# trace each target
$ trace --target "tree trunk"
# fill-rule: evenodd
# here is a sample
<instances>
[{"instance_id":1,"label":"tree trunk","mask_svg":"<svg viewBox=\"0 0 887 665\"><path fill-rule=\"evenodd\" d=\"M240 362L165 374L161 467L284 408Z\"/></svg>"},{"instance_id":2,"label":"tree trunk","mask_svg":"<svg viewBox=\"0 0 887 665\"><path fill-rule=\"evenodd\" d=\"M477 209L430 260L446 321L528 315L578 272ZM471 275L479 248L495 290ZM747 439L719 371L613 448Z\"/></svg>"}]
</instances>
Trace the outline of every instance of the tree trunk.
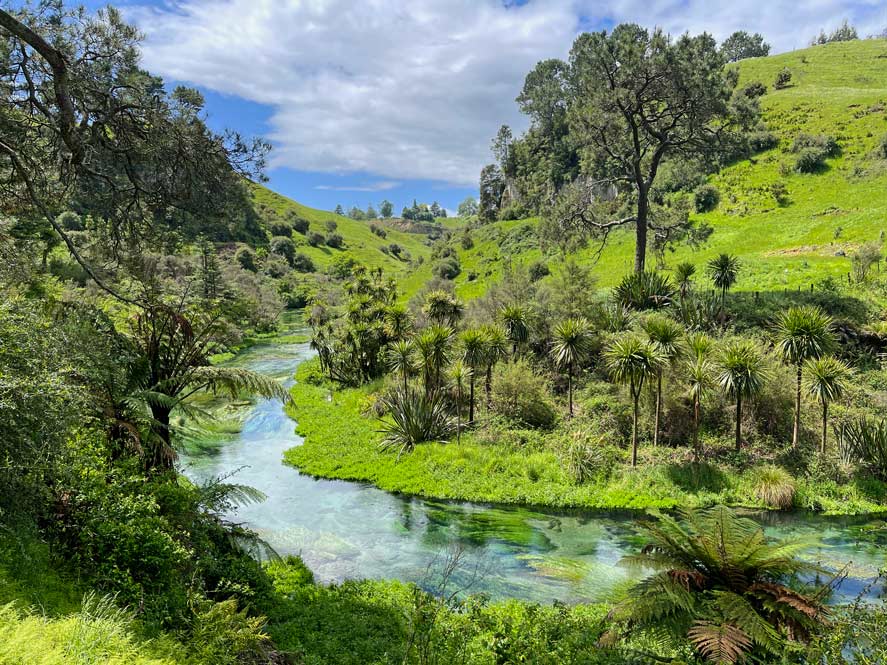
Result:
<instances>
[{"instance_id":1,"label":"tree trunk","mask_svg":"<svg viewBox=\"0 0 887 665\"><path fill-rule=\"evenodd\" d=\"M403 385L403 389L404 395L406 395L408 391L408 375L405 369L402 374Z\"/></svg>"},{"instance_id":2,"label":"tree trunk","mask_svg":"<svg viewBox=\"0 0 887 665\"><path fill-rule=\"evenodd\" d=\"M820 453L823 454L826 452L827 436L828 408L828 402L824 401L822 403L822 427L821 440Z\"/></svg>"},{"instance_id":3,"label":"tree trunk","mask_svg":"<svg viewBox=\"0 0 887 665\"><path fill-rule=\"evenodd\" d=\"M662 376L661 372L657 372L657 386L655 410L654 431L654 437L653 446L659 446L659 438L661 414L662 382Z\"/></svg>"},{"instance_id":4,"label":"tree trunk","mask_svg":"<svg viewBox=\"0 0 887 665\"><path fill-rule=\"evenodd\" d=\"M151 446L150 452L145 461L147 471L158 470L168 470L173 468L175 456L171 441L170 419L171 411L158 405L152 405L151 409L153 421L152 428L159 441Z\"/></svg>"},{"instance_id":5,"label":"tree trunk","mask_svg":"<svg viewBox=\"0 0 887 665\"><path fill-rule=\"evenodd\" d=\"M647 227L648 205L647 192L642 185L638 189L637 215L636 226L636 240L634 270L636 274L645 271L645 263L647 239Z\"/></svg>"},{"instance_id":6,"label":"tree trunk","mask_svg":"<svg viewBox=\"0 0 887 665\"><path fill-rule=\"evenodd\" d=\"M735 448L736 452L741 452L741 430L742 408L742 398L741 394L737 396L736 416L735 435Z\"/></svg>"},{"instance_id":7,"label":"tree trunk","mask_svg":"<svg viewBox=\"0 0 887 665\"><path fill-rule=\"evenodd\" d=\"M633 408L632 441L632 467L637 467L638 427L639 395L640 391L635 392L634 386L632 384Z\"/></svg>"},{"instance_id":8,"label":"tree trunk","mask_svg":"<svg viewBox=\"0 0 887 665\"><path fill-rule=\"evenodd\" d=\"M488 412L492 407L492 397L491 393L492 375L493 365L489 364L487 367L485 382L486 405Z\"/></svg>"},{"instance_id":9,"label":"tree trunk","mask_svg":"<svg viewBox=\"0 0 887 665\"><path fill-rule=\"evenodd\" d=\"M802 367L800 363L797 366L797 380L796 389L795 410L793 422L792 447L796 448L799 441L800 417L801 403L802 381Z\"/></svg>"},{"instance_id":10,"label":"tree trunk","mask_svg":"<svg viewBox=\"0 0 887 665\"><path fill-rule=\"evenodd\" d=\"M701 405L698 396L694 398L694 455L697 461L700 457L699 452L699 434L701 410Z\"/></svg>"},{"instance_id":11,"label":"tree trunk","mask_svg":"<svg viewBox=\"0 0 887 665\"><path fill-rule=\"evenodd\" d=\"M573 405L573 394L572 371L572 363L570 363L568 367L568 390L569 412L569 416L572 418L574 414Z\"/></svg>"},{"instance_id":12,"label":"tree trunk","mask_svg":"<svg viewBox=\"0 0 887 665\"><path fill-rule=\"evenodd\" d=\"M470 380L469 412L469 425L472 425L474 423L475 411L475 378L472 372Z\"/></svg>"}]
</instances>

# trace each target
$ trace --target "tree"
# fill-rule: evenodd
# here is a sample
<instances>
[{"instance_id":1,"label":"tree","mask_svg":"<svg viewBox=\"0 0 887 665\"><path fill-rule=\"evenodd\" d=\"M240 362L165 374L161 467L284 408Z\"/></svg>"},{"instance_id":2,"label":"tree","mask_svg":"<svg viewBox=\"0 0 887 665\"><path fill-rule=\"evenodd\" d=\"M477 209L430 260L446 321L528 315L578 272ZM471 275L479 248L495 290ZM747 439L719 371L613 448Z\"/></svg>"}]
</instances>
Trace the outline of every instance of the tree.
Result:
<instances>
[{"instance_id":1,"label":"tree","mask_svg":"<svg viewBox=\"0 0 887 665\"><path fill-rule=\"evenodd\" d=\"M402 387L405 395L408 390L408 383L410 376L416 371L415 349L413 343L409 340L399 339L389 344L387 354L388 366L391 371L401 375L402 383Z\"/></svg>"},{"instance_id":2,"label":"tree","mask_svg":"<svg viewBox=\"0 0 887 665\"><path fill-rule=\"evenodd\" d=\"M385 198L380 204L379 209L379 213L382 218L385 219L391 218L393 215L393 204Z\"/></svg>"},{"instance_id":3,"label":"tree","mask_svg":"<svg viewBox=\"0 0 887 665\"><path fill-rule=\"evenodd\" d=\"M474 216L478 214L478 205L476 199L472 196L467 197L459 204L457 213L460 218L466 218Z\"/></svg>"},{"instance_id":4,"label":"tree","mask_svg":"<svg viewBox=\"0 0 887 665\"><path fill-rule=\"evenodd\" d=\"M361 209L354 205L349 211L348 215L351 219L358 220L365 220L365 213Z\"/></svg>"},{"instance_id":5,"label":"tree","mask_svg":"<svg viewBox=\"0 0 887 665\"><path fill-rule=\"evenodd\" d=\"M514 175L512 153L513 133L508 125L502 125L499 129L496 136L491 143L491 150L498 163L500 171L506 178Z\"/></svg>"},{"instance_id":6,"label":"tree","mask_svg":"<svg viewBox=\"0 0 887 665\"><path fill-rule=\"evenodd\" d=\"M394 304L387 307L384 313L384 327L386 335L393 340L400 340L405 338L412 331L413 323L409 312L405 306L400 304Z\"/></svg>"},{"instance_id":7,"label":"tree","mask_svg":"<svg viewBox=\"0 0 887 665\"><path fill-rule=\"evenodd\" d=\"M342 216L345 216L345 212L341 204L337 204L337 205L334 211L334 214Z\"/></svg>"},{"instance_id":8,"label":"tree","mask_svg":"<svg viewBox=\"0 0 887 665\"><path fill-rule=\"evenodd\" d=\"M376 211L372 205L368 205L367 209L365 213L365 219L372 220L377 219L378 215Z\"/></svg>"},{"instance_id":9,"label":"tree","mask_svg":"<svg viewBox=\"0 0 887 665\"><path fill-rule=\"evenodd\" d=\"M723 505L702 510L683 510L677 518L660 513L655 521L645 521L640 525L650 540L639 555L627 557L625 563L655 570L654 574L636 584L615 611L633 633L653 637L655 642L679 649L687 639L702 659L716 665L744 662L781 662L787 655L789 661L797 660L803 645L826 626L828 611L822 602L823 590L811 594L798 591L786 582L801 575L821 572L797 557L809 546L804 542L770 542L759 524L748 518L740 517Z\"/></svg>"},{"instance_id":10,"label":"tree","mask_svg":"<svg viewBox=\"0 0 887 665\"><path fill-rule=\"evenodd\" d=\"M567 369L569 414L572 419L574 414L573 403L573 380L574 370L588 352L591 341L591 327L588 321L583 318L575 319L571 318L557 324L553 332L553 344L551 352L556 365Z\"/></svg>"},{"instance_id":11,"label":"tree","mask_svg":"<svg viewBox=\"0 0 887 665\"><path fill-rule=\"evenodd\" d=\"M497 363L507 355L507 337L502 327L495 325L488 325L483 327L483 331L486 341L484 362L486 367L485 382L486 405L488 410L492 408L492 377L493 369Z\"/></svg>"},{"instance_id":12,"label":"tree","mask_svg":"<svg viewBox=\"0 0 887 665\"><path fill-rule=\"evenodd\" d=\"M795 408L793 423L792 446L796 448L799 439L803 365L805 361L819 358L829 353L836 343L836 338L832 330L833 320L818 307L805 306L790 308L778 316L773 329L777 351L785 362L795 366L797 374Z\"/></svg>"},{"instance_id":13,"label":"tree","mask_svg":"<svg viewBox=\"0 0 887 665\"><path fill-rule=\"evenodd\" d=\"M725 392L736 401L735 448L738 453L741 449L741 428L743 400L753 398L761 391L769 376L763 355L754 343L746 340L740 340L728 344L723 350L718 369L718 383Z\"/></svg>"},{"instance_id":14,"label":"tree","mask_svg":"<svg viewBox=\"0 0 887 665\"><path fill-rule=\"evenodd\" d=\"M674 271L675 282L677 283L681 300L685 300L692 287L692 279L696 272L696 268L692 263L686 262L681 262L675 266Z\"/></svg>"},{"instance_id":15,"label":"tree","mask_svg":"<svg viewBox=\"0 0 887 665\"><path fill-rule=\"evenodd\" d=\"M434 324L443 325L455 326L462 316L464 309L464 305L451 294L446 291L440 290L430 291L426 296L422 311Z\"/></svg>"},{"instance_id":16,"label":"tree","mask_svg":"<svg viewBox=\"0 0 887 665\"><path fill-rule=\"evenodd\" d=\"M440 389L443 369L450 361L452 340L454 332L452 328L441 325L433 325L419 333L415 339L415 344L423 373L423 379L426 397L429 398Z\"/></svg>"},{"instance_id":17,"label":"tree","mask_svg":"<svg viewBox=\"0 0 887 665\"><path fill-rule=\"evenodd\" d=\"M820 453L824 454L826 450L827 439L828 411L829 404L842 396L852 375L852 369L843 362L832 356L826 356L805 361L806 376L805 381L808 394L820 401L822 409L822 425L820 449Z\"/></svg>"},{"instance_id":18,"label":"tree","mask_svg":"<svg viewBox=\"0 0 887 665\"><path fill-rule=\"evenodd\" d=\"M827 35L824 30L821 30L819 35L811 40L811 45L821 45L833 42L849 41L858 39L858 33L855 27L851 25L845 17L840 26Z\"/></svg>"},{"instance_id":19,"label":"tree","mask_svg":"<svg viewBox=\"0 0 887 665\"><path fill-rule=\"evenodd\" d=\"M639 401L644 382L656 375L664 360L655 345L634 335L627 335L615 340L605 352L605 361L614 381L629 386L633 404L632 437L632 467L637 466Z\"/></svg>"},{"instance_id":20,"label":"tree","mask_svg":"<svg viewBox=\"0 0 887 665\"><path fill-rule=\"evenodd\" d=\"M780 90L789 87L792 77L792 71L787 67L783 67L777 74L774 83L774 89Z\"/></svg>"},{"instance_id":21,"label":"tree","mask_svg":"<svg viewBox=\"0 0 887 665\"><path fill-rule=\"evenodd\" d=\"M659 444L662 399L662 378L665 365L675 362L681 354L680 341L684 333L683 329L676 321L661 315L654 314L647 317L643 322L642 327L649 340L656 345L663 360L663 365L656 369L656 398L654 428L654 447Z\"/></svg>"},{"instance_id":22,"label":"tree","mask_svg":"<svg viewBox=\"0 0 887 665\"><path fill-rule=\"evenodd\" d=\"M770 45L764 41L764 37L759 33L750 34L745 31L737 31L733 33L722 43L720 51L726 62L736 62L744 59L758 57L766 57L770 51Z\"/></svg>"},{"instance_id":23,"label":"tree","mask_svg":"<svg viewBox=\"0 0 887 665\"><path fill-rule=\"evenodd\" d=\"M65 228L56 219L74 203L90 213L103 258L115 263L123 253L162 242L173 231L194 238L200 230L211 227L218 236L230 236L229 219L249 220L253 232L258 233L243 176L261 179L268 144L262 141L249 142L233 132L219 135L209 130L201 118L204 100L196 90L180 87L169 93L160 80L139 68L138 31L124 23L118 11L110 7L91 16L62 8L62 3L40 3L38 12L26 7L11 13L0 9L0 88L3 92L4 128L0 142L0 195L6 215L25 220L40 218L53 229L92 281L115 298L134 304L133 300L110 285L103 271L92 266Z\"/></svg>"},{"instance_id":24,"label":"tree","mask_svg":"<svg viewBox=\"0 0 887 665\"><path fill-rule=\"evenodd\" d=\"M603 197L594 197L591 185L580 188L584 191L557 214L563 226L580 228L603 240L613 228L632 224L635 228L635 272L644 271L649 230L656 233L661 243L688 230L689 221L685 211L669 221L668 215L651 213L650 192L664 158L688 159L711 156L731 125L730 100L733 82L723 70L724 62L711 35L683 36L674 42L659 29L651 33L637 25L621 24L612 31L580 34L570 52L570 78L575 97L570 109L571 124L593 167L592 177L609 183L623 198L622 205L597 205ZM631 212L618 212L631 205Z\"/></svg>"},{"instance_id":25,"label":"tree","mask_svg":"<svg viewBox=\"0 0 887 665\"><path fill-rule=\"evenodd\" d=\"M457 443L461 443L462 419L462 411L464 399L465 383L473 380L473 371L471 367L466 364L461 360L458 360L453 363L448 372L448 377L455 391L455 396L457 420L456 426L457 438Z\"/></svg>"},{"instance_id":26,"label":"tree","mask_svg":"<svg viewBox=\"0 0 887 665\"><path fill-rule=\"evenodd\" d=\"M520 345L528 343L529 337L529 313L526 308L516 304L505 305L500 311L499 316L505 328L507 338L512 343L512 356L516 356Z\"/></svg>"},{"instance_id":27,"label":"tree","mask_svg":"<svg viewBox=\"0 0 887 665\"><path fill-rule=\"evenodd\" d=\"M724 310L726 294L729 289L736 283L741 266L739 259L735 256L723 253L708 262L707 267L707 272L715 287L719 289L721 293L721 310Z\"/></svg>"},{"instance_id":28,"label":"tree","mask_svg":"<svg viewBox=\"0 0 887 665\"><path fill-rule=\"evenodd\" d=\"M475 378L478 371L485 366L488 339L483 329L471 328L462 332L460 336L462 351L462 361L470 368L472 372L469 378L469 424L474 424L475 406Z\"/></svg>"},{"instance_id":29,"label":"tree","mask_svg":"<svg viewBox=\"0 0 887 665\"><path fill-rule=\"evenodd\" d=\"M686 363L685 371L687 394L692 403L693 408L694 436L693 441L694 455L697 461L700 456L699 435L702 413L702 402L711 386L712 382L712 365L706 357L697 355Z\"/></svg>"},{"instance_id":30,"label":"tree","mask_svg":"<svg viewBox=\"0 0 887 665\"><path fill-rule=\"evenodd\" d=\"M502 174L498 166L492 164L484 167L481 172L479 188L480 192L480 200L478 210L478 215L481 220L485 222L495 221L497 217L505 184Z\"/></svg>"}]
</instances>

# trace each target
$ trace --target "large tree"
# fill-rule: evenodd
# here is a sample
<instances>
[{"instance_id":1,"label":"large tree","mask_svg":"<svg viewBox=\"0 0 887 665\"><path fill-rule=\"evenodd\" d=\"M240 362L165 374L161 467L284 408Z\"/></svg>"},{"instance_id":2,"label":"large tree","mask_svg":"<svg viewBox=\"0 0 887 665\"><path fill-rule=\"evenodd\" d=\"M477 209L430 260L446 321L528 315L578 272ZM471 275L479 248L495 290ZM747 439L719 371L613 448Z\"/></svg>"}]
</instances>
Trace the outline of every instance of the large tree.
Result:
<instances>
[{"instance_id":1,"label":"large tree","mask_svg":"<svg viewBox=\"0 0 887 665\"><path fill-rule=\"evenodd\" d=\"M124 23L112 7L90 16L81 10L65 11L60 3L42 2L33 10L0 11L0 189L3 213L21 219L38 219L59 235L76 261L99 286L126 301L98 262L116 263L144 243L155 243L171 230L184 235L220 227L233 217L248 218L250 211L243 175L258 176L267 146L261 142L248 143L235 134L218 135L208 129L202 119L203 100L198 91L182 88L167 93L161 80L140 69L137 31ZM57 220L61 212L71 209L88 211L94 223L92 260Z\"/></svg>"},{"instance_id":2,"label":"large tree","mask_svg":"<svg viewBox=\"0 0 887 665\"><path fill-rule=\"evenodd\" d=\"M633 224L636 240L634 267L637 272L644 271L649 231L653 231L660 243L685 235L690 226L687 214L651 206L650 192L664 159L713 158L719 144L733 128L730 101L736 79L725 75L724 60L711 35L683 36L674 41L658 29L651 32L634 24L621 24L612 31L580 34L572 46L569 63L572 97L569 114L572 132L581 146L586 180L570 190L564 206L554 208L561 225L581 230L603 240L612 229Z\"/></svg>"},{"instance_id":3,"label":"large tree","mask_svg":"<svg viewBox=\"0 0 887 665\"><path fill-rule=\"evenodd\" d=\"M745 31L736 31L724 40L721 46L721 52L724 58L728 62L736 62L743 59L757 57L764 57L770 54L770 44L766 43L763 36L759 33L750 34Z\"/></svg>"}]
</instances>

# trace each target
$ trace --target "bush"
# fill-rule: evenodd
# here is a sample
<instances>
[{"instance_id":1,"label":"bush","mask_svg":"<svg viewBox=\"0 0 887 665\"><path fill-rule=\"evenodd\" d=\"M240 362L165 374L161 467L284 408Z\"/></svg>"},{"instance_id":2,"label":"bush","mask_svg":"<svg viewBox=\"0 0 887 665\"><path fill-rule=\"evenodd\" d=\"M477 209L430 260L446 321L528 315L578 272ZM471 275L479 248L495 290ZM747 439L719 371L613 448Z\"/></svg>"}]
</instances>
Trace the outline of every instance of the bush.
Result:
<instances>
[{"instance_id":1,"label":"bush","mask_svg":"<svg viewBox=\"0 0 887 665\"><path fill-rule=\"evenodd\" d=\"M711 184L704 184L694 189L694 200L696 211L700 213L708 212L716 208L720 200L720 195L717 187Z\"/></svg>"},{"instance_id":2,"label":"bush","mask_svg":"<svg viewBox=\"0 0 887 665\"><path fill-rule=\"evenodd\" d=\"M822 169L825 165L825 161L827 156L823 150L816 148L804 148L798 154L795 164L795 170L799 173L815 173Z\"/></svg>"},{"instance_id":3,"label":"bush","mask_svg":"<svg viewBox=\"0 0 887 665\"><path fill-rule=\"evenodd\" d=\"M240 247L235 254L235 259L242 269L253 272L257 272L256 257L255 253L250 247Z\"/></svg>"},{"instance_id":4,"label":"bush","mask_svg":"<svg viewBox=\"0 0 887 665\"><path fill-rule=\"evenodd\" d=\"M794 503L795 489L794 481L789 473L782 468L771 466L763 466L753 471L755 496L767 506L781 510L788 510L792 508Z\"/></svg>"},{"instance_id":5,"label":"bush","mask_svg":"<svg viewBox=\"0 0 887 665\"><path fill-rule=\"evenodd\" d=\"M528 272L531 282L537 282L550 274L550 270L546 262L542 261L535 261L529 267Z\"/></svg>"},{"instance_id":6,"label":"bush","mask_svg":"<svg viewBox=\"0 0 887 665\"><path fill-rule=\"evenodd\" d=\"M315 272L315 266L310 257L305 254L300 252L295 254L293 258L292 265L293 269L301 273L310 273Z\"/></svg>"},{"instance_id":7,"label":"bush","mask_svg":"<svg viewBox=\"0 0 887 665\"><path fill-rule=\"evenodd\" d=\"M344 239L342 235L337 233L330 233L325 240L326 245L332 248L338 249L342 249L344 247L345 243Z\"/></svg>"},{"instance_id":8,"label":"bush","mask_svg":"<svg viewBox=\"0 0 887 665\"><path fill-rule=\"evenodd\" d=\"M335 233L338 227L336 220L327 220L325 223L325 227L328 233Z\"/></svg>"},{"instance_id":9,"label":"bush","mask_svg":"<svg viewBox=\"0 0 887 665\"><path fill-rule=\"evenodd\" d=\"M779 140L777 136L772 132L764 130L765 131L757 131L749 133L747 137L749 149L753 153L757 153L772 149L778 146Z\"/></svg>"},{"instance_id":10,"label":"bush","mask_svg":"<svg viewBox=\"0 0 887 665\"><path fill-rule=\"evenodd\" d=\"M881 158L887 159L887 135L884 135L881 139L878 148L878 153Z\"/></svg>"},{"instance_id":11,"label":"bush","mask_svg":"<svg viewBox=\"0 0 887 665\"><path fill-rule=\"evenodd\" d=\"M616 462L612 453L614 449L609 449L605 446L603 436L591 436L585 431L580 430L567 433L557 439L556 450L564 468L575 484L581 484L597 478L605 478Z\"/></svg>"},{"instance_id":12,"label":"bush","mask_svg":"<svg viewBox=\"0 0 887 665\"><path fill-rule=\"evenodd\" d=\"M308 220L302 217L296 217L292 219L292 228L297 232L304 235L308 232L310 224Z\"/></svg>"},{"instance_id":13,"label":"bush","mask_svg":"<svg viewBox=\"0 0 887 665\"><path fill-rule=\"evenodd\" d=\"M292 226L288 222L281 220L275 220L268 226L272 236L277 236L290 237L292 233Z\"/></svg>"},{"instance_id":14,"label":"bush","mask_svg":"<svg viewBox=\"0 0 887 665\"><path fill-rule=\"evenodd\" d=\"M757 98L767 94L767 86L763 83L759 81L753 81L744 86L742 90L743 94L750 98Z\"/></svg>"},{"instance_id":15,"label":"bush","mask_svg":"<svg viewBox=\"0 0 887 665\"><path fill-rule=\"evenodd\" d=\"M841 151L836 138L828 135L813 135L805 133L800 133L796 137L791 146L791 151L795 153L799 153L806 149L811 148L819 150L827 157L834 157L839 155Z\"/></svg>"},{"instance_id":16,"label":"bush","mask_svg":"<svg viewBox=\"0 0 887 665\"><path fill-rule=\"evenodd\" d=\"M451 256L437 262L432 269L433 274L438 278L451 280L458 276L461 272L461 267L457 258L453 256Z\"/></svg>"},{"instance_id":17,"label":"bush","mask_svg":"<svg viewBox=\"0 0 887 665\"><path fill-rule=\"evenodd\" d=\"M615 291L615 297L618 302L625 307L638 311L660 309L670 306L676 293L676 289L667 275L654 271L646 271L639 273L632 273L624 277Z\"/></svg>"},{"instance_id":18,"label":"bush","mask_svg":"<svg viewBox=\"0 0 887 665\"><path fill-rule=\"evenodd\" d=\"M392 243L387 246L388 251L393 257L400 258L403 251L402 247L396 243Z\"/></svg>"},{"instance_id":19,"label":"bush","mask_svg":"<svg viewBox=\"0 0 887 665\"><path fill-rule=\"evenodd\" d=\"M498 217L499 219L504 221L522 219L528 216L527 210L521 205L516 203L513 203L500 210Z\"/></svg>"},{"instance_id":20,"label":"bush","mask_svg":"<svg viewBox=\"0 0 887 665\"><path fill-rule=\"evenodd\" d=\"M384 435L380 447L384 449L397 451L399 456L406 452L410 452L418 444L427 442L446 441L455 433L455 423L448 411L448 406L439 394L426 395L423 391L401 391L381 399L383 409L390 415L390 419L384 421L380 430Z\"/></svg>"},{"instance_id":21,"label":"bush","mask_svg":"<svg viewBox=\"0 0 887 665\"><path fill-rule=\"evenodd\" d=\"M493 378L492 391L493 411L518 424L534 428L549 429L553 427L557 418L556 410L550 396L550 388L546 379L535 371L533 367L524 359L519 359L514 362L504 363L498 366Z\"/></svg>"},{"instance_id":22,"label":"bush","mask_svg":"<svg viewBox=\"0 0 887 665\"><path fill-rule=\"evenodd\" d=\"M462 236L461 241L461 246L463 250L469 250L474 247L474 243L470 232L466 231Z\"/></svg>"},{"instance_id":23,"label":"bush","mask_svg":"<svg viewBox=\"0 0 887 665\"><path fill-rule=\"evenodd\" d=\"M291 238L282 236L276 236L271 240L270 247L270 253L283 257L291 267L292 266L295 253L295 246Z\"/></svg>"},{"instance_id":24,"label":"bush","mask_svg":"<svg viewBox=\"0 0 887 665\"><path fill-rule=\"evenodd\" d=\"M792 78L792 74L790 70L786 67L777 73L774 83L774 88L778 90L784 89L789 87Z\"/></svg>"},{"instance_id":25,"label":"bush","mask_svg":"<svg viewBox=\"0 0 887 665\"><path fill-rule=\"evenodd\" d=\"M310 246L314 247L318 247L324 244L325 241L324 236L319 233L315 232L309 232L307 235L307 241Z\"/></svg>"},{"instance_id":26,"label":"bush","mask_svg":"<svg viewBox=\"0 0 887 665\"><path fill-rule=\"evenodd\" d=\"M342 254L337 256L328 269L330 275L335 278L341 280L348 279L352 275L354 270L359 264L354 258L346 254Z\"/></svg>"},{"instance_id":27,"label":"bush","mask_svg":"<svg viewBox=\"0 0 887 665\"><path fill-rule=\"evenodd\" d=\"M371 223L369 228L372 233L380 238L386 238L388 232L383 228L381 224L377 223Z\"/></svg>"}]
</instances>

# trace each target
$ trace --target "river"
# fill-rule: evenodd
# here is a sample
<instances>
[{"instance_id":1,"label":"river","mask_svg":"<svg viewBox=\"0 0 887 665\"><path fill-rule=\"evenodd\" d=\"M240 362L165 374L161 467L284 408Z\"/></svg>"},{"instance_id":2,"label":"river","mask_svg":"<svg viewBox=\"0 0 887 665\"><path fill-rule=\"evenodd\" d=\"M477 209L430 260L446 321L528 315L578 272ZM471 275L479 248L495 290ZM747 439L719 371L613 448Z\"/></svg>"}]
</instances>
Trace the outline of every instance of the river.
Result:
<instances>
[{"instance_id":1,"label":"river","mask_svg":"<svg viewBox=\"0 0 887 665\"><path fill-rule=\"evenodd\" d=\"M198 483L238 470L229 481L253 486L267 495L265 502L240 508L234 518L249 525L280 554L300 554L321 582L337 582L350 578L397 578L430 586L446 558L459 551L460 565L452 585L495 598L512 597L537 601L590 602L602 599L640 574L619 564L625 554L637 552L643 541L636 528L637 513L560 511L438 501L393 495L366 484L312 479L281 463L284 451L302 442L278 400L260 400L255 403L225 403L221 409L225 416L242 422L240 432L213 436L189 446L180 463L185 473ZM884 586L869 584L887 564L887 530L883 522L866 518L831 518L805 513L766 513L755 515L773 537L805 538L812 544L804 556L831 570L844 569L848 577L838 586L832 602L849 601L866 588L868 597L881 597ZM297 364L313 355L307 344L278 343L252 346L231 362L290 383Z\"/></svg>"}]
</instances>

